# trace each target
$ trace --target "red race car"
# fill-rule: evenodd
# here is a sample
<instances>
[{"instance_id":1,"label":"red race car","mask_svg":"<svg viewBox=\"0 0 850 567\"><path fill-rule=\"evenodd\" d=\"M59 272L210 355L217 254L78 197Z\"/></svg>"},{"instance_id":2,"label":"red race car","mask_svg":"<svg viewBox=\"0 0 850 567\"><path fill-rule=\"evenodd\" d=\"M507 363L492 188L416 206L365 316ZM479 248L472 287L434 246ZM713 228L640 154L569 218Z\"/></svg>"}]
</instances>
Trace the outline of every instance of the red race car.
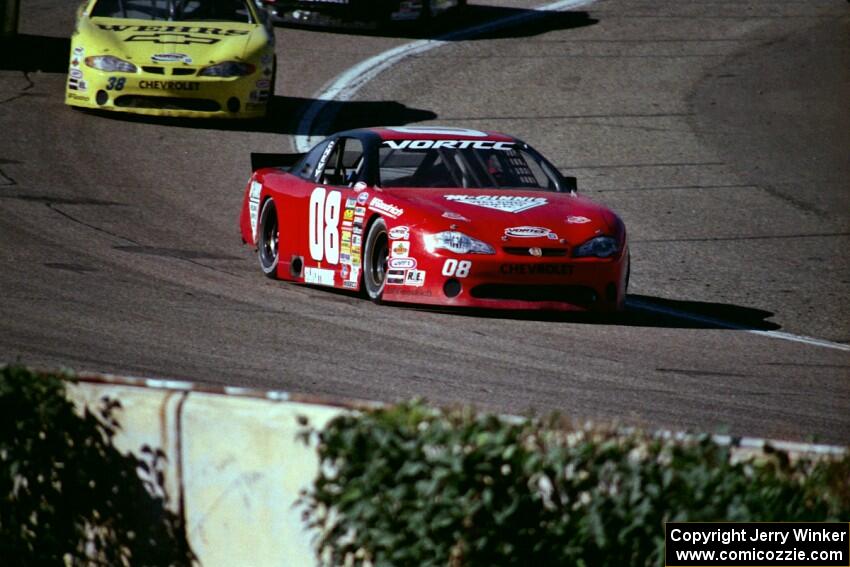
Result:
<instances>
[{"instance_id":1,"label":"red race car","mask_svg":"<svg viewBox=\"0 0 850 567\"><path fill-rule=\"evenodd\" d=\"M629 255L624 223L611 210L576 194L575 178L565 176L525 142L503 134L466 129L434 127L389 127L345 131L328 137L306 154L252 154L253 173L246 189L239 222L243 241L256 247L261 269L268 277L357 291L376 301L485 308L612 311L623 309L628 279Z\"/></svg>"}]
</instances>

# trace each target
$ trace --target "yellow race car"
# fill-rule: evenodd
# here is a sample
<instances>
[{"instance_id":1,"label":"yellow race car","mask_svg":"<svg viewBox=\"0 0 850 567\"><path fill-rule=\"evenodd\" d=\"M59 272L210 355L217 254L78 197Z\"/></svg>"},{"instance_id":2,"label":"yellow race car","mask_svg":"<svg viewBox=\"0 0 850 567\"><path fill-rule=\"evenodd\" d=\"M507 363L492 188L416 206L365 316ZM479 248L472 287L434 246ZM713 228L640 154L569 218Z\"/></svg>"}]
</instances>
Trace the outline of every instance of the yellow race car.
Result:
<instances>
[{"instance_id":1,"label":"yellow race car","mask_svg":"<svg viewBox=\"0 0 850 567\"><path fill-rule=\"evenodd\" d=\"M155 115L176 116L251 118L263 116L273 94L275 74L274 35L266 11L251 0L88 0L79 9L72 41L65 102L71 106Z\"/></svg>"}]
</instances>

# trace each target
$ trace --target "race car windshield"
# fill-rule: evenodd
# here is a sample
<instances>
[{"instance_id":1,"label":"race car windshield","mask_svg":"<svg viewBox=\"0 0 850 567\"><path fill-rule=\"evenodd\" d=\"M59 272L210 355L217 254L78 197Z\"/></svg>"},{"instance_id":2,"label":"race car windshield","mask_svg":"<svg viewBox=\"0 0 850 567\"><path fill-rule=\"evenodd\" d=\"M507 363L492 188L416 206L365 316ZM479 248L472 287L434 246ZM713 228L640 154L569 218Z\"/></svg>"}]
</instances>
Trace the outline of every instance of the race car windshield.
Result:
<instances>
[{"instance_id":1,"label":"race car windshield","mask_svg":"<svg viewBox=\"0 0 850 567\"><path fill-rule=\"evenodd\" d=\"M123 18L162 21L207 21L252 23L251 13L243 0L98 0L91 13L91 17Z\"/></svg>"},{"instance_id":2,"label":"race car windshield","mask_svg":"<svg viewBox=\"0 0 850 567\"><path fill-rule=\"evenodd\" d=\"M446 140L387 140L379 147L379 165L380 185L387 187L410 187L526 189L560 191L560 176L539 154L517 143L485 140L474 141Z\"/></svg>"}]
</instances>

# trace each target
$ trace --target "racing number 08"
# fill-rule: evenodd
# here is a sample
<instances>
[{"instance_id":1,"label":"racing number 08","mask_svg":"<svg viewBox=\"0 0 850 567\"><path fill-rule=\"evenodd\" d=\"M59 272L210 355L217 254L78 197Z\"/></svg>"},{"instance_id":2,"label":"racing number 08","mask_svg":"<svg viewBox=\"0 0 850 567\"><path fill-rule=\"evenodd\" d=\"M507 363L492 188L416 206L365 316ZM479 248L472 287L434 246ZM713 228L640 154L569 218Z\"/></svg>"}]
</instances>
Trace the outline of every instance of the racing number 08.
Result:
<instances>
[{"instance_id":1,"label":"racing number 08","mask_svg":"<svg viewBox=\"0 0 850 567\"><path fill-rule=\"evenodd\" d=\"M328 192L324 187L316 187L311 194L309 209L309 245L311 257L315 260L320 262L324 260L331 264L338 264L340 251L338 233L341 204L341 193L337 191Z\"/></svg>"},{"instance_id":2,"label":"racing number 08","mask_svg":"<svg viewBox=\"0 0 850 567\"><path fill-rule=\"evenodd\" d=\"M473 262L464 260L459 261L455 259L447 259L444 264L442 271L442 276L464 278L468 276Z\"/></svg>"}]
</instances>

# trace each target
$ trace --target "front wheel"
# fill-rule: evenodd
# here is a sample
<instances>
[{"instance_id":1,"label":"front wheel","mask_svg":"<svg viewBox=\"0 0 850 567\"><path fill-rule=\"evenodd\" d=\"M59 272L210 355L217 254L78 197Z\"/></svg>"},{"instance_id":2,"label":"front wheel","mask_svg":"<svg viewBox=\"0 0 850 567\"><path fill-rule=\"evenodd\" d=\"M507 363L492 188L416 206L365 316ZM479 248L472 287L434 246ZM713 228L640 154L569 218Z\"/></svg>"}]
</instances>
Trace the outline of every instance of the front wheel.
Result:
<instances>
[{"instance_id":1,"label":"front wheel","mask_svg":"<svg viewBox=\"0 0 850 567\"><path fill-rule=\"evenodd\" d=\"M380 302L386 282L386 276L389 252L389 242L386 225L383 219L377 218L371 226L367 235L364 248L363 269L363 284L366 295L375 302Z\"/></svg>"},{"instance_id":2,"label":"front wheel","mask_svg":"<svg viewBox=\"0 0 850 567\"><path fill-rule=\"evenodd\" d=\"M264 274L269 278L276 279L279 260L279 227L278 218L275 205L273 200L270 198L264 202L260 213L257 242L259 263Z\"/></svg>"}]
</instances>

